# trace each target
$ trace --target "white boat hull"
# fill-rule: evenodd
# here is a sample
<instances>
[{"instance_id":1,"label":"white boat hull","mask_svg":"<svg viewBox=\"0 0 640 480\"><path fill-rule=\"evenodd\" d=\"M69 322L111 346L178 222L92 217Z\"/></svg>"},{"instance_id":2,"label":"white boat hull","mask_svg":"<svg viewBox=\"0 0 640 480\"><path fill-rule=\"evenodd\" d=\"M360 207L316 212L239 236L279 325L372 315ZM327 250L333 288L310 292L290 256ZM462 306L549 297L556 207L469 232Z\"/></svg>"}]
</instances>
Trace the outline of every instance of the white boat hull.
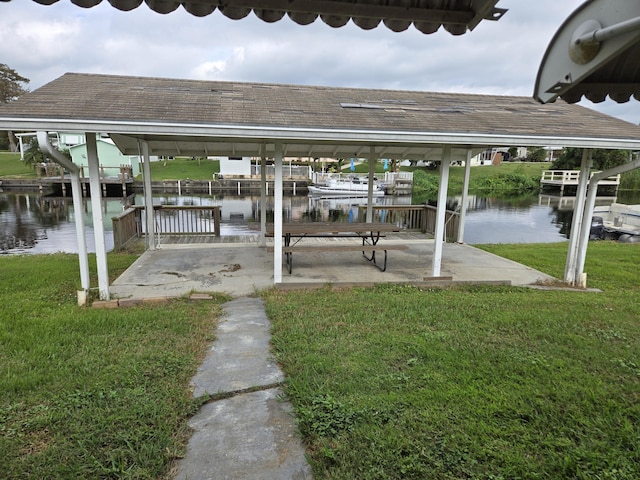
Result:
<instances>
[{"instance_id":1,"label":"white boat hull","mask_svg":"<svg viewBox=\"0 0 640 480\"><path fill-rule=\"evenodd\" d=\"M327 183L312 185L308 187L310 194L318 196L339 196L362 197L368 196L369 184L358 177L345 180L340 180L330 179ZM373 193L374 196L380 196L385 194L384 190L377 184L374 184Z\"/></svg>"},{"instance_id":2,"label":"white boat hull","mask_svg":"<svg viewBox=\"0 0 640 480\"><path fill-rule=\"evenodd\" d=\"M312 195L331 196L356 197L364 197L368 196L368 191L364 190L353 190L325 187L313 186L309 186L308 189ZM382 190L378 189L374 189L373 194L375 196L382 196L386 193Z\"/></svg>"}]
</instances>

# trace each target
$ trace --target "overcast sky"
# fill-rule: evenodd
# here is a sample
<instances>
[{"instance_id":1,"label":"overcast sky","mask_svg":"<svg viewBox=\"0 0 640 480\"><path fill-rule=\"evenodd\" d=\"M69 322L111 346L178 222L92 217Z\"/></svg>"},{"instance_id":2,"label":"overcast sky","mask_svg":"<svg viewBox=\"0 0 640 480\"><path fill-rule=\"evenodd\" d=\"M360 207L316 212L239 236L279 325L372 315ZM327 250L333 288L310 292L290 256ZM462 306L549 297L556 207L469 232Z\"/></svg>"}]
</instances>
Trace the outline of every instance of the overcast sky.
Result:
<instances>
[{"instance_id":1,"label":"overcast sky","mask_svg":"<svg viewBox=\"0 0 640 480\"><path fill-rule=\"evenodd\" d=\"M144 4L130 12L120 12L104 1L96 7L83 9L63 0L49 7L27 0L0 1L0 60L31 81L29 87L33 90L67 72L100 73L180 78L394 89L532 96L537 71L547 45L562 23L584 0L501 0L497 6L510 9L500 21L483 21L473 32L455 37L443 29L432 35L422 34L413 27L398 34L381 25L366 32L351 23L341 28L332 28L319 19L309 26L299 26L287 17L273 24L263 22L252 14L239 21L229 19L217 11L204 18L193 17L181 8L167 15L156 14ZM640 103L633 101L620 105L610 101L598 105L584 100L583 105L637 124L640 120Z\"/></svg>"}]
</instances>

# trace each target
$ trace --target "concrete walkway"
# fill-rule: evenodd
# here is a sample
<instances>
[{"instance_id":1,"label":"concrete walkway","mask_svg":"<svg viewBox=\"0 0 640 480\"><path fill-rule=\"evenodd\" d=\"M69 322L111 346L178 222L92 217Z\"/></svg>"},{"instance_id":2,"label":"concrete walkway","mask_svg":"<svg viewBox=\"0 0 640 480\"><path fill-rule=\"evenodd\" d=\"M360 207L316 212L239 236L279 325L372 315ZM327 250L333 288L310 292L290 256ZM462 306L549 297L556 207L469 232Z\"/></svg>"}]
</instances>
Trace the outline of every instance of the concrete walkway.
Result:
<instances>
[{"instance_id":1,"label":"concrete walkway","mask_svg":"<svg viewBox=\"0 0 640 480\"><path fill-rule=\"evenodd\" d=\"M279 385L285 377L270 355L270 326L262 300L255 298L238 298L224 305L225 314L217 328L216 339L211 350L193 380L195 398L210 394L213 398L188 422L195 431L188 444L186 456L179 462L175 479L180 480L283 480L287 479L298 480L311 479L312 475L292 414L292 408L288 401L284 400Z\"/></svg>"}]
</instances>

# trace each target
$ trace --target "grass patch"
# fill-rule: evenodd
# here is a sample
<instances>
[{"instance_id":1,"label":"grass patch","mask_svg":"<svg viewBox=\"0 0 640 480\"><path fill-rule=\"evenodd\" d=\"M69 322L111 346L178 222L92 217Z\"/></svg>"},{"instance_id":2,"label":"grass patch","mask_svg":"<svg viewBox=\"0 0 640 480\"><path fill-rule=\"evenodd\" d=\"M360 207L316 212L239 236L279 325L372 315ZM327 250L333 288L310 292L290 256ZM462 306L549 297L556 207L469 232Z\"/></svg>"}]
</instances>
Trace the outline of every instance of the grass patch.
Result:
<instances>
[{"instance_id":1,"label":"grass patch","mask_svg":"<svg viewBox=\"0 0 640 480\"><path fill-rule=\"evenodd\" d=\"M210 302L173 301L167 305L108 310L76 307L78 264L76 255L50 255L7 256L0 259L2 308L0 318L0 466L4 478L168 478L172 462L183 454L189 433L185 420L199 408L190 393L189 382L201 361L212 336L223 298ZM110 271L115 275L132 263L137 255L109 254Z\"/></svg>"},{"instance_id":2,"label":"grass patch","mask_svg":"<svg viewBox=\"0 0 640 480\"><path fill-rule=\"evenodd\" d=\"M544 162L504 162L499 165L493 166L478 166L470 169L469 190L481 194L499 194L503 195L524 194L538 189L542 171L550 168L550 163ZM440 170L417 167L406 167L402 170L414 171L414 181L413 196L419 200L412 203L420 203L425 199L435 199L438 190ZM465 166L451 166L449 173L449 180L448 187L450 195L461 194L463 187Z\"/></svg>"},{"instance_id":3,"label":"grass patch","mask_svg":"<svg viewBox=\"0 0 640 480\"><path fill-rule=\"evenodd\" d=\"M22 178L36 178L37 176L34 167L25 163L20 160L20 154L0 151L0 177L7 178L21 179Z\"/></svg>"},{"instance_id":4,"label":"grass patch","mask_svg":"<svg viewBox=\"0 0 640 480\"><path fill-rule=\"evenodd\" d=\"M151 173L151 177L153 181L173 180L181 179L202 180L212 180L213 174L219 172L219 160L213 160L206 158L194 159L190 158L177 157L150 163ZM139 175L135 180L141 180L143 175Z\"/></svg>"},{"instance_id":5,"label":"grass patch","mask_svg":"<svg viewBox=\"0 0 640 480\"><path fill-rule=\"evenodd\" d=\"M264 294L272 323L274 351L286 374L286 391L293 401L316 479L491 479L586 478L640 479L640 405L638 394L640 390L640 304L637 300L640 287L640 247L600 241L590 245L586 268L591 285L606 289L604 293L541 291L510 287L469 287L423 290L411 287L382 286L371 289L321 290L307 293L270 291ZM561 277L566 252L566 243L538 245L503 245L482 247Z\"/></svg>"}]
</instances>

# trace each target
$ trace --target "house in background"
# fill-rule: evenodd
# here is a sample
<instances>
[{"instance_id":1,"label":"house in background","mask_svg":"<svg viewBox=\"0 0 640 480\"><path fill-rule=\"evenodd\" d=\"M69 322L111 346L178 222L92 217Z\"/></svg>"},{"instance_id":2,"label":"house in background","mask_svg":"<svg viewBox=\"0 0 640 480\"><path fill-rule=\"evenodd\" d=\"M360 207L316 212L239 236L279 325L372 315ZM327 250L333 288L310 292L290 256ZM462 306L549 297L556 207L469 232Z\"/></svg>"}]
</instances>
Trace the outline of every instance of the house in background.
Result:
<instances>
[{"instance_id":1,"label":"house in background","mask_svg":"<svg viewBox=\"0 0 640 480\"><path fill-rule=\"evenodd\" d=\"M119 174L121 167L129 167L133 178L141 173L140 164L140 156L135 156L123 155L112 140L107 136L100 136L97 140L97 148L100 167L103 169L105 176L115 176ZM80 167L88 167L87 150L84 135L78 134L65 133L61 132L59 135L60 148L69 150L73 162ZM157 158L150 160L157 160Z\"/></svg>"},{"instance_id":2,"label":"house in background","mask_svg":"<svg viewBox=\"0 0 640 480\"><path fill-rule=\"evenodd\" d=\"M128 167L133 178L141 173L140 162L140 156L123 155L116 146L114 142L106 135L101 135L97 140L97 147L100 166L103 170L105 176L116 176L120 174L121 167ZM60 150L68 150L74 163L80 167L88 167L86 141L84 133L70 132L51 132L50 137L53 145ZM21 155L21 159L24 160L24 151L27 150L32 139L36 137L35 132L17 134L19 141ZM149 161L158 161L158 156L152 156ZM88 175L87 171L84 176Z\"/></svg>"},{"instance_id":3,"label":"house in background","mask_svg":"<svg viewBox=\"0 0 640 480\"><path fill-rule=\"evenodd\" d=\"M219 172L220 178L228 178L226 177L235 178L250 178L252 174L251 163L251 157L229 156L231 157L217 157L220 162L220 170Z\"/></svg>"}]
</instances>

